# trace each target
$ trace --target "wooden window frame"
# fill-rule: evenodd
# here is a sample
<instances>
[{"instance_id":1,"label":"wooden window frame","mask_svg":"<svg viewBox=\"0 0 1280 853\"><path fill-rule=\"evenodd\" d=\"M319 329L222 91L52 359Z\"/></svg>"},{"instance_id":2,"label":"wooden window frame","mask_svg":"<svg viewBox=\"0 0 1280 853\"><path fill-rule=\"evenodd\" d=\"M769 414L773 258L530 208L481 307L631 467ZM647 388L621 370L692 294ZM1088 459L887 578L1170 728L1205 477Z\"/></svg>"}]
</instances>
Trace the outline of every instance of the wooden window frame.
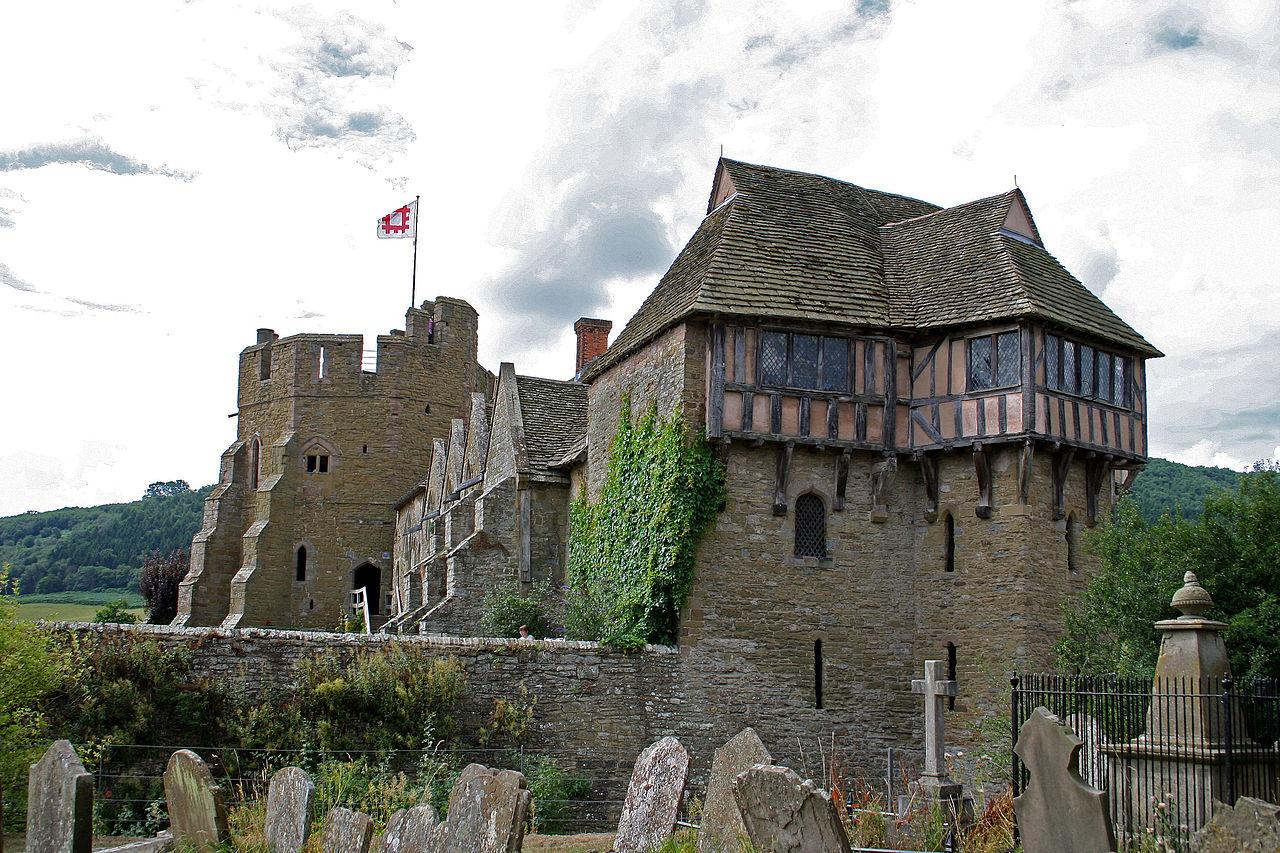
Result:
<instances>
[{"instance_id":1,"label":"wooden window frame","mask_svg":"<svg viewBox=\"0 0 1280 853\"><path fill-rule=\"evenodd\" d=\"M966 393L976 393L1017 388L1021 385L1023 369L1021 351L1021 328L1016 328L965 337L965 380ZM1000 384L996 381L999 374L999 351L998 338L1009 333L1018 336L1018 366L1017 377L1012 383ZM972 341L984 339L990 340L991 350L991 370L992 384L984 387L974 387L972 369L971 353Z\"/></svg>"},{"instance_id":2,"label":"wooden window frame","mask_svg":"<svg viewBox=\"0 0 1280 853\"><path fill-rule=\"evenodd\" d=\"M1057 355L1056 375L1050 375L1048 358L1045 359L1046 372L1044 387L1052 392L1125 411L1135 411L1134 374L1134 357L1109 349L1086 343L1077 338L1045 332L1045 345L1048 349L1048 339L1055 338ZM1064 367L1064 345L1067 341L1074 345L1075 388L1069 389L1063 385ZM1091 393L1084 393L1081 370L1082 354L1085 347L1093 351L1093 373ZM1105 355L1110 366L1107 387L1111 392L1111 398L1100 396L1098 378L1099 363ZM1114 386L1117 363L1122 365L1123 384L1118 393Z\"/></svg>"},{"instance_id":3,"label":"wooden window frame","mask_svg":"<svg viewBox=\"0 0 1280 853\"><path fill-rule=\"evenodd\" d=\"M838 335L825 335L821 333L769 327L761 327L758 333L755 357L756 387L788 391L841 396L851 396L856 388L856 347L854 338ZM817 338L816 382L813 387L794 384L794 339L796 335ZM824 342L829 339L844 341L846 346L846 380L844 389L824 389ZM786 336L786 350L784 358L785 381L781 384L764 382L763 360L765 348L762 340L766 334L777 334Z\"/></svg>"}]
</instances>

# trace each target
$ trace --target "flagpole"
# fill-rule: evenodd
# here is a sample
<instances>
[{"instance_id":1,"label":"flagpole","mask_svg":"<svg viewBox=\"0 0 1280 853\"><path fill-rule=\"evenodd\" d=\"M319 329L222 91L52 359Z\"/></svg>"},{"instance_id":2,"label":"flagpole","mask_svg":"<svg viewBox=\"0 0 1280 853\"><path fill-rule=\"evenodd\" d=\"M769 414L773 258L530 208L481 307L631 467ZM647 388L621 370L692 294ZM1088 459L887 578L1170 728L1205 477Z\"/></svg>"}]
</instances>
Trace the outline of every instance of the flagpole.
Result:
<instances>
[{"instance_id":1,"label":"flagpole","mask_svg":"<svg viewBox=\"0 0 1280 853\"><path fill-rule=\"evenodd\" d=\"M411 301L410 308L416 307L416 273L419 220L418 222L420 208L419 201L421 196L415 195L414 214L413 265L411 289Z\"/></svg>"}]
</instances>

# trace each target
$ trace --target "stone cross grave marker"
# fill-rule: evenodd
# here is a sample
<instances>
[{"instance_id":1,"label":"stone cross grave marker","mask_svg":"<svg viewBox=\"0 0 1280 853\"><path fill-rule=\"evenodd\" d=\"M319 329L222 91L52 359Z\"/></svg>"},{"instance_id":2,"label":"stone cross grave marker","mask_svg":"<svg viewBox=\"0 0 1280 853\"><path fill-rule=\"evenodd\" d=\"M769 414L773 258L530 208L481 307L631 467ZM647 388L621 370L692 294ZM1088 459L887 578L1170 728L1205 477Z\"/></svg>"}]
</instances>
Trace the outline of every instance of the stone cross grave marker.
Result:
<instances>
[{"instance_id":1,"label":"stone cross grave marker","mask_svg":"<svg viewBox=\"0 0 1280 853\"><path fill-rule=\"evenodd\" d=\"M380 853L432 853L435 847L429 846L433 843L439 821L434 810L429 804L421 804L410 808L397 811L389 819L380 844Z\"/></svg>"},{"instance_id":2,"label":"stone cross grave marker","mask_svg":"<svg viewBox=\"0 0 1280 853\"><path fill-rule=\"evenodd\" d=\"M300 853L310 833L311 825L311 815L315 794L315 786L308 774L299 767L286 767L276 772L271 779L268 792L265 825L265 836L269 853Z\"/></svg>"},{"instance_id":3,"label":"stone cross grave marker","mask_svg":"<svg viewBox=\"0 0 1280 853\"><path fill-rule=\"evenodd\" d=\"M733 791L747 835L755 849L777 853L850 853L850 845L837 809L827 792L816 787L812 781L802 779L787 767L757 765L738 775L733 784Z\"/></svg>"},{"instance_id":4,"label":"stone cross grave marker","mask_svg":"<svg viewBox=\"0 0 1280 853\"><path fill-rule=\"evenodd\" d=\"M708 783L702 819L698 834L698 853L721 853L725 851L737 851L739 839L746 836L746 831L738 805L734 797L733 782L739 775L755 766L772 764L771 756L754 729L748 727L740 732L715 751Z\"/></svg>"},{"instance_id":5,"label":"stone cross grave marker","mask_svg":"<svg viewBox=\"0 0 1280 853\"><path fill-rule=\"evenodd\" d=\"M30 767L29 776L26 834L26 850L32 853L90 853L92 841L93 777L86 771L69 741L59 740L50 746L41 759Z\"/></svg>"},{"instance_id":6,"label":"stone cross grave marker","mask_svg":"<svg viewBox=\"0 0 1280 853\"><path fill-rule=\"evenodd\" d=\"M1083 742L1044 707L1037 707L1019 731L1015 752L1028 768L1031 776L1028 786L1013 802L1024 853L1106 853L1117 849L1106 794L1086 784L1078 773L1079 751Z\"/></svg>"},{"instance_id":7,"label":"stone cross grave marker","mask_svg":"<svg viewBox=\"0 0 1280 853\"><path fill-rule=\"evenodd\" d=\"M491 769L479 764L470 764L463 770L450 795L446 822L435 834L439 836L438 853L518 853L522 847L525 821L532 797L523 774L510 770Z\"/></svg>"},{"instance_id":8,"label":"stone cross grave marker","mask_svg":"<svg viewBox=\"0 0 1280 853\"><path fill-rule=\"evenodd\" d=\"M368 815L342 807L332 808L325 818L321 849L323 853L368 853L373 833L373 823Z\"/></svg>"},{"instance_id":9,"label":"stone cross grave marker","mask_svg":"<svg viewBox=\"0 0 1280 853\"><path fill-rule=\"evenodd\" d=\"M956 681L945 678L945 664L939 660L926 660L924 666L924 678L912 680L912 691L925 697L924 732L925 736L924 767L919 783L922 792L930 799L951 799L959 797L962 788L947 777L945 754L945 733L944 728L946 699L957 695Z\"/></svg>"},{"instance_id":10,"label":"stone cross grave marker","mask_svg":"<svg viewBox=\"0 0 1280 853\"><path fill-rule=\"evenodd\" d=\"M641 853L655 849L673 832L680 806L690 763L689 754L676 738L668 736L650 745L637 758L625 798L614 844L616 853Z\"/></svg>"},{"instance_id":11,"label":"stone cross grave marker","mask_svg":"<svg viewBox=\"0 0 1280 853\"><path fill-rule=\"evenodd\" d=\"M174 845L195 851L210 851L230 841L227 814L221 790L214 782L209 768L196 753L183 749L173 753L162 776Z\"/></svg>"}]
</instances>

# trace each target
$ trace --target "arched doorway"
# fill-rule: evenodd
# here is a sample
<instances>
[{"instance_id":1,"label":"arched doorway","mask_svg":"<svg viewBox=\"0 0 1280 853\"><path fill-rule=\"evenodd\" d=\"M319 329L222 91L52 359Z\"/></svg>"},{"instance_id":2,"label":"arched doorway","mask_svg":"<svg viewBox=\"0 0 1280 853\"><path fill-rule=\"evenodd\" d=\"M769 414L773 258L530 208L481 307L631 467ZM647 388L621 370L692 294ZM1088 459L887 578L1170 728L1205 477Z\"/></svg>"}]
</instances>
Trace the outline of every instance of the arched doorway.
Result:
<instances>
[{"instance_id":1,"label":"arched doorway","mask_svg":"<svg viewBox=\"0 0 1280 853\"><path fill-rule=\"evenodd\" d=\"M352 590L364 589L371 616L380 614L381 596L380 578L381 572L379 568L369 563L365 563L355 569L353 576Z\"/></svg>"}]
</instances>

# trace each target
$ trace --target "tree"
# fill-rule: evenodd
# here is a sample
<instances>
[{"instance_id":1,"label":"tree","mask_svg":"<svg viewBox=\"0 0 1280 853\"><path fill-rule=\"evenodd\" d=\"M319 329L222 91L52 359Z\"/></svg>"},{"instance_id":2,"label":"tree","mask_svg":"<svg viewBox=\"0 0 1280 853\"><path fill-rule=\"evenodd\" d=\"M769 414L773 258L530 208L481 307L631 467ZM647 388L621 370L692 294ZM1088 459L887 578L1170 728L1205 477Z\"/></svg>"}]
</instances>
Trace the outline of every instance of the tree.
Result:
<instances>
[{"instance_id":1,"label":"tree","mask_svg":"<svg viewBox=\"0 0 1280 853\"><path fill-rule=\"evenodd\" d=\"M131 611L127 600L119 599L101 607L95 612L94 622L100 623L135 624L138 620L137 615Z\"/></svg>"},{"instance_id":2,"label":"tree","mask_svg":"<svg viewBox=\"0 0 1280 853\"><path fill-rule=\"evenodd\" d=\"M187 481L179 479L174 481L159 481L151 483L147 488L144 494L144 498L161 497L167 497L192 491Z\"/></svg>"},{"instance_id":3,"label":"tree","mask_svg":"<svg viewBox=\"0 0 1280 853\"><path fill-rule=\"evenodd\" d=\"M153 624L169 624L177 614L179 584L186 575L189 565L189 550L177 549L165 555L155 551L146 557L139 578L139 591L148 605L148 621Z\"/></svg>"},{"instance_id":4,"label":"tree","mask_svg":"<svg viewBox=\"0 0 1280 853\"><path fill-rule=\"evenodd\" d=\"M1211 616L1227 623L1225 636L1234 673L1239 677L1280 676L1280 472L1257 470L1240 476L1238 487L1210 494L1204 501L1203 515L1193 522L1167 514L1154 524L1145 521L1132 500L1122 500L1112 520L1089 536L1089 545L1102 559L1102 569L1067 613L1065 634L1056 647L1061 666L1089 673L1152 674L1158 653L1158 640L1151 623L1175 616L1168 603L1182 583L1184 571L1194 571L1216 600Z\"/></svg>"}]
</instances>

